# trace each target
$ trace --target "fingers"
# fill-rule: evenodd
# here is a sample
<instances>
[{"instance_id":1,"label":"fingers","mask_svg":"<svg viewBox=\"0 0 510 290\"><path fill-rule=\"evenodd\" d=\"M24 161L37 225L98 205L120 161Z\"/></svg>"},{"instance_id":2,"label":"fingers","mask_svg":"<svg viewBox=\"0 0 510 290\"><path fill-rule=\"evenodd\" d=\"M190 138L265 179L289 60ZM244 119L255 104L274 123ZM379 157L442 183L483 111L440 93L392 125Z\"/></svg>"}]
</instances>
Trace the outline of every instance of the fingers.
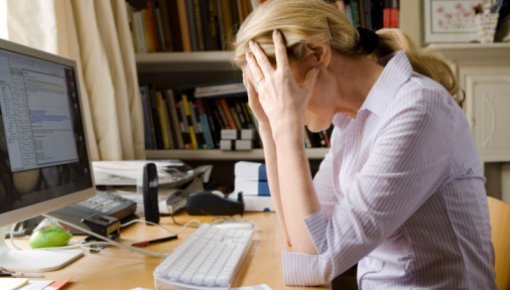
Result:
<instances>
[{"instance_id":1,"label":"fingers","mask_svg":"<svg viewBox=\"0 0 510 290\"><path fill-rule=\"evenodd\" d=\"M278 30L274 29L276 30L273 30L273 35L272 35L275 48L275 55L277 66L277 68L281 68L285 69L289 67L287 54L285 42L282 33Z\"/></svg>"},{"instance_id":2,"label":"fingers","mask_svg":"<svg viewBox=\"0 0 510 290\"><path fill-rule=\"evenodd\" d=\"M270 75L273 70L273 68L266 55L262 48L261 48L259 44L254 41L250 41L249 44L251 52L255 59L258 66L262 72L263 73L262 77L267 76L265 75Z\"/></svg>"},{"instance_id":3,"label":"fingers","mask_svg":"<svg viewBox=\"0 0 510 290\"><path fill-rule=\"evenodd\" d=\"M247 52L246 55L246 60L248 65L249 71L250 71L254 81L258 83L264 79L264 75L259 66L255 58L251 52Z\"/></svg>"},{"instance_id":4,"label":"fingers","mask_svg":"<svg viewBox=\"0 0 510 290\"><path fill-rule=\"evenodd\" d=\"M249 98L254 97L257 93L255 88L252 83L249 79L244 73L243 76L243 82L247 90L248 96Z\"/></svg>"}]
</instances>

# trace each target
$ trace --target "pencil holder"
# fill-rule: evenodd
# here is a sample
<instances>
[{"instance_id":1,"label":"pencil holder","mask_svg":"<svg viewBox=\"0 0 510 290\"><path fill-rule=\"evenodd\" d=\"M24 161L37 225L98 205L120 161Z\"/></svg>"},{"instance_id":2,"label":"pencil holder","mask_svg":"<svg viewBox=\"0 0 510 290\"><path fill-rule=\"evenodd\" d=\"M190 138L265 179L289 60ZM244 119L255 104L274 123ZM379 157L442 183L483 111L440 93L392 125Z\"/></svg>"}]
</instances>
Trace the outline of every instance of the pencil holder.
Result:
<instances>
[{"instance_id":1,"label":"pencil holder","mask_svg":"<svg viewBox=\"0 0 510 290\"><path fill-rule=\"evenodd\" d=\"M482 14L477 14L475 18L476 23L478 31L478 39L480 43L490 43L494 42L494 37L498 20L499 14L497 13L484 13Z\"/></svg>"}]
</instances>

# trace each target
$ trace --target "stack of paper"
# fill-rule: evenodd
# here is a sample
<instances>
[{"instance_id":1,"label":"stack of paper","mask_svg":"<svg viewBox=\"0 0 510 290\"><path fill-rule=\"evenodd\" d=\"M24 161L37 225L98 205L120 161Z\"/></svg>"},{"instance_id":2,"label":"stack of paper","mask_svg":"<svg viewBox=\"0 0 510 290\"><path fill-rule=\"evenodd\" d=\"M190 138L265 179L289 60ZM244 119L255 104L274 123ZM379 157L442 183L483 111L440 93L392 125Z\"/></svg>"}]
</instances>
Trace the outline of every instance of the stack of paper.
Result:
<instances>
[{"instance_id":1,"label":"stack of paper","mask_svg":"<svg viewBox=\"0 0 510 290\"><path fill-rule=\"evenodd\" d=\"M235 164L234 173L235 173L234 190L234 194L229 195L231 199L237 199L237 194L242 191L245 204L245 211L274 211L269 189L265 164L254 162L240 161Z\"/></svg>"},{"instance_id":2,"label":"stack of paper","mask_svg":"<svg viewBox=\"0 0 510 290\"><path fill-rule=\"evenodd\" d=\"M172 186L176 187L191 180L195 175L193 169L179 160L160 160L156 161L144 160L130 160L126 161L92 161L94 177L96 185L109 185L113 186L130 185L137 185L137 183L141 183L143 175L143 167L150 162L155 163L158 173L158 184L163 185Z\"/></svg>"}]
</instances>

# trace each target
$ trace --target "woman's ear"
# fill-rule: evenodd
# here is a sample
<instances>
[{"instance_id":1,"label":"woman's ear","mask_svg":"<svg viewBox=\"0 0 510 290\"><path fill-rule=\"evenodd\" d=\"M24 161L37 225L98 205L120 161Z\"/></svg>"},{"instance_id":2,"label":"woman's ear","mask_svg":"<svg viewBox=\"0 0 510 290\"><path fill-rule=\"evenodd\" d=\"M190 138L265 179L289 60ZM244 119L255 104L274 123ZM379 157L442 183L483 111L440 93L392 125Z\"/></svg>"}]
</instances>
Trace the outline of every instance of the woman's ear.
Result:
<instances>
[{"instance_id":1,"label":"woman's ear","mask_svg":"<svg viewBox=\"0 0 510 290\"><path fill-rule=\"evenodd\" d=\"M329 44L330 43L323 42L320 42L316 43L310 43L306 44L306 50L310 50L309 51L308 53L312 53L315 59L315 60L319 66L327 66L330 64L331 60L331 48Z\"/></svg>"}]
</instances>

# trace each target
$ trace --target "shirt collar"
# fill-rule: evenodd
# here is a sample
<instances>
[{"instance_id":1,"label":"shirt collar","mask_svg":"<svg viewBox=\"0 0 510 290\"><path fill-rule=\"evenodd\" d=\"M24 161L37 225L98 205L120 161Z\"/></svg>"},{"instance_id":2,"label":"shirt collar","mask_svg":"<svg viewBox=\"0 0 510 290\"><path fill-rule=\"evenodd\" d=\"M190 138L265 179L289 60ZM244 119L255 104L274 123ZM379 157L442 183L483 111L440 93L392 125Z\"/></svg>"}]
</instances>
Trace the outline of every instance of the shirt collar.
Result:
<instances>
[{"instance_id":1,"label":"shirt collar","mask_svg":"<svg viewBox=\"0 0 510 290\"><path fill-rule=\"evenodd\" d=\"M359 111L367 110L380 116L384 111L390 101L395 95L398 90L411 76L413 72L413 69L404 51L398 51L388 56L382 61L385 66L380 76L370 91ZM338 113L334 115L332 122L336 127L344 128L353 120L350 116L344 113Z\"/></svg>"},{"instance_id":2,"label":"shirt collar","mask_svg":"<svg viewBox=\"0 0 510 290\"><path fill-rule=\"evenodd\" d=\"M399 88L408 80L409 80L413 72L413 69L404 51L399 51L394 53L386 64L382 73L370 91L359 111L368 110L373 113L381 116L385 109L394 97Z\"/></svg>"}]
</instances>

